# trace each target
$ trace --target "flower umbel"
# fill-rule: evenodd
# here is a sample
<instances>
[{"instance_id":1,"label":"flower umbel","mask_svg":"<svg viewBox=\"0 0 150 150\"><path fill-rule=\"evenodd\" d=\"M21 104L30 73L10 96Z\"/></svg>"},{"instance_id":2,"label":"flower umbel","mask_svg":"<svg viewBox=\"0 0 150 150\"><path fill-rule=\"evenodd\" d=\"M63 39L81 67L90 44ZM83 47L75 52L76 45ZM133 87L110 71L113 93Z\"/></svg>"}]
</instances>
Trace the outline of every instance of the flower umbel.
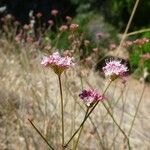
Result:
<instances>
[{"instance_id":1,"label":"flower umbel","mask_svg":"<svg viewBox=\"0 0 150 150\"><path fill-rule=\"evenodd\" d=\"M74 65L73 60L73 58L68 56L63 57L57 52L54 53L48 57L44 57L41 63L43 65L46 67L51 67L57 75L61 75L61 73L65 70L69 68L69 67Z\"/></svg>"},{"instance_id":2,"label":"flower umbel","mask_svg":"<svg viewBox=\"0 0 150 150\"><path fill-rule=\"evenodd\" d=\"M102 68L105 75L105 76L109 77L111 81L113 81L119 77L121 77L121 79L124 75L125 77L125 75L128 70L127 66L126 65L121 63L121 60L112 60L114 59L111 60L107 62L106 61L106 66Z\"/></svg>"},{"instance_id":3,"label":"flower umbel","mask_svg":"<svg viewBox=\"0 0 150 150\"><path fill-rule=\"evenodd\" d=\"M104 96L99 93L98 91L94 90L90 90L92 89L88 90L83 90L82 93L79 94L79 96L84 102L88 107L93 105L95 102L100 101L104 99Z\"/></svg>"}]
</instances>

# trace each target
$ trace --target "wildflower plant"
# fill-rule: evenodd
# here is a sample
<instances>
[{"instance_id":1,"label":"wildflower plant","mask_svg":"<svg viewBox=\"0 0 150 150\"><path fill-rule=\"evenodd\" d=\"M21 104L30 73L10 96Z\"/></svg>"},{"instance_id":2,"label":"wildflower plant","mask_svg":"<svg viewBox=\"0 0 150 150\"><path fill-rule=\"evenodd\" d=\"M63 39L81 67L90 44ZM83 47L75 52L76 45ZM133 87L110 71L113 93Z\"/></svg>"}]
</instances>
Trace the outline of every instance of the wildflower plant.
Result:
<instances>
[{"instance_id":1,"label":"wildflower plant","mask_svg":"<svg viewBox=\"0 0 150 150\"><path fill-rule=\"evenodd\" d=\"M19 46L22 42L25 46L26 42L30 45L28 46L34 45L36 49L42 49L42 51L44 46L47 52L52 51L56 51L49 56L45 56L42 58L41 65L45 67L45 69L52 69L58 78L60 95L61 115L60 113L61 119L61 141L59 144L62 150L66 149L70 149L69 146L70 142L74 140L73 146L73 150L76 150L78 146L80 140L84 125L87 121L90 116L97 106L99 104L103 106L106 109L107 113L111 118L114 124L118 127L119 131L124 135L124 141L127 141L128 149L131 149L130 145L130 141L128 136L130 135L134 122L137 112L136 113L130 130L128 135L127 134L122 128L120 124L116 120L109 104L108 105L107 97L106 93L110 86L112 82L119 78L123 79L127 75L128 67L122 61L118 59L114 59L106 60L106 64L102 68L105 77L109 79L109 82L103 92L101 92L92 88L88 89L84 89L83 82L84 82L81 78L82 86L82 91L78 92L79 97L81 101L85 104L86 108L85 113L83 119L77 128L73 130L70 137L68 138L65 137L66 133L64 127L66 124L64 117L64 106L62 80L62 76L65 71L71 67L75 66L74 59L72 56L76 54L76 56L80 62L84 63L89 62L97 57L99 52L99 44L98 42L97 47L93 48L93 57L83 58L89 55L87 53L91 47L92 42L84 38L84 35L78 33L79 29L79 25L72 22L72 18L70 16L66 16L67 23L62 25L57 25L57 20L59 17L60 12L55 9L50 12L55 19L47 21L48 27L46 31L43 30L44 26L41 21L44 16L45 15L39 12L34 17L32 13L30 16L30 24L25 24L22 28L20 24L16 25L16 32L9 37L14 36L15 41ZM67 35L66 39L68 42L67 48L69 47L70 50L66 50L63 56L59 53L57 49L59 45L63 46L58 42L66 43L62 39L63 35ZM149 39L144 38L141 40L136 40L132 42L126 42L126 46L136 45L140 46L140 47L146 43L149 43ZM42 138L46 142L50 149L54 149L54 147L49 143L47 138L42 134L34 124L33 121L29 119L29 121L34 128ZM34 24L36 23L36 19L39 23L40 29L38 35L38 37L34 31ZM3 19L7 20L3 22L3 26L8 26L10 21L13 20L13 17L8 16ZM140 54L141 59L146 60L150 58L150 53ZM105 35L102 33L97 33L96 37L97 37L98 41L102 39ZM56 33L53 37L53 32L51 27L56 26ZM116 45L112 44L110 49L117 49ZM84 47L87 50L84 54ZM9 36L9 29L7 33ZM80 75L82 79L82 74L80 74ZM74 137L77 136L77 139ZM6 27L3 29L7 29Z\"/></svg>"},{"instance_id":2,"label":"wildflower plant","mask_svg":"<svg viewBox=\"0 0 150 150\"><path fill-rule=\"evenodd\" d=\"M97 90L91 89L87 90L83 90L79 95L79 96L84 103L86 104L87 108L87 109L84 120L82 121L84 121L83 124L80 125L80 130L77 140L75 144L74 149L76 149L81 135L84 125L84 123L88 114L88 113L90 109L95 103L103 100L104 98L104 96L100 94ZM78 130L77 130L74 135L75 135Z\"/></svg>"},{"instance_id":3,"label":"wildflower plant","mask_svg":"<svg viewBox=\"0 0 150 150\"><path fill-rule=\"evenodd\" d=\"M58 77L60 93L61 105L61 119L62 125L61 123L62 135L62 144L61 142L62 149L63 149L67 148L69 144L74 138L78 133L78 136L74 146L74 149L77 149L78 143L80 139L83 128L85 123L98 104L100 102L101 102L116 125L122 133L127 141L129 149L130 149L130 145L129 140L126 134L122 128L120 126L115 119L113 115L110 111L108 106L104 103L105 94L112 82L116 80L115 79L119 78L123 78L126 74L128 70L127 66L124 64L123 64L121 60L118 60L112 59L108 61L106 61L106 64L102 69L106 77L107 77L111 80L110 81L108 85L102 94L96 90L92 89L86 90L86 89L82 91L79 95L79 96L83 102L84 102L87 107L87 109L84 117L83 120L80 125L75 131L66 143L65 140L65 132L64 127L65 123L64 116L64 110L63 93L61 77L62 73L69 68L73 66L74 66L73 58L67 55L62 56L58 53L60 52L54 52L54 53L48 56L43 57L42 61L41 62L42 65L47 68L51 68L56 74ZM70 29L72 33L76 31L78 27L79 26L75 24L71 24L70 27ZM67 26L62 26L61 25L60 32L65 32L63 31L67 30ZM76 39L73 35L73 40L75 39L76 41ZM43 138L44 142L46 140L41 136ZM48 141L45 142L48 143Z\"/></svg>"},{"instance_id":4,"label":"wildflower plant","mask_svg":"<svg viewBox=\"0 0 150 150\"><path fill-rule=\"evenodd\" d=\"M102 67L105 76L107 77L112 81L113 81L118 78L123 78L126 74L128 70L127 66L126 65L121 63L121 60L115 60L111 59L108 61L107 59L106 64L103 68Z\"/></svg>"},{"instance_id":5,"label":"wildflower plant","mask_svg":"<svg viewBox=\"0 0 150 150\"><path fill-rule=\"evenodd\" d=\"M73 58L72 58L68 56L66 56L62 57L59 53L60 52L56 52L54 53L48 57L44 57L41 63L43 65L46 67L49 67L57 74L59 82L60 92L61 105L61 109L62 125L62 148L64 145L64 112L63 95L62 90L61 75L65 70L74 65Z\"/></svg>"},{"instance_id":6,"label":"wildflower plant","mask_svg":"<svg viewBox=\"0 0 150 150\"><path fill-rule=\"evenodd\" d=\"M54 53L48 57L44 57L42 60L41 64L45 66L45 67L49 67L52 68L55 73L60 76L65 70L72 66L74 66L73 58L68 56L60 57L62 56L58 53L60 52L56 52Z\"/></svg>"},{"instance_id":7,"label":"wildflower plant","mask_svg":"<svg viewBox=\"0 0 150 150\"><path fill-rule=\"evenodd\" d=\"M86 105L87 107L91 107L95 102L103 100L103 95L101 95L98 91L91 89L93 90L89 89L91 90L83 90L79 95L79 96L83 101Z\"/></svg>"},{"instance_id":8,"label":"wildflower plant","mask_svg":"<svg viewBox=\"0 0 150 150\"><path fill-rule=\"evenodd\" d=\"M123 64L121 64L121 61L117 61L113 60L114 61L107 62L105 67L103 67L104 74L107 76L109 76L110 81L103 93L104 94L101 94L95 90L83 90L79 95L79 96L84 102L87 106L87 110L84 118L78 129L77 129L71 137L69 141L66 143L65 147L69 146L68 145L78 132L80 132L79 133L75 146L74 150L75 149L76 149L78 144L79 138L80 140L81 133L83 129L85 123L87 119L93 111L100 101L101 101L104 107L107 111L110 116L122 134L124 135L125 139L127 142L129 150L131 149L130 145L130 141L129 141L128 137L124 131L120 126L116 120L113 115L110 111L108 106L103 102L104 97L105 99L105 94L108 89L113 81L119 77L121 77L122 78L127 71L129 69Z\"/></svg>"},{"instance_id":9,"label":"wildflower plant","mask_svg":"<svg viewBox=\"0 0 150 150\"><path fill-rule=\"evenodd\" d=\"M48 56L44 56L42 59L41 64L42 65L47 69L52 69L57 76L58 78L60 94L61 114L61 149L63 150L68 147L70 143L74 138L77 134L77 140L75 140L74 149L76 150L78 146L80 139L82 131L87 120L98 104L101 103L106 109L115 123L123 134L124 134L127 140L127 136L118 124L113 116L113 114L109 111L109 107L106 105L104 100L105 98L105 94L111 84L114 80L118 78L122 78L128 70L128 68L119 60L111 60L106 62L106 66L103 67L103 69L105 76L109 77L110 81L110 82L106 88L102 93L97 90L93 89L84 89L80 92L79 96L80 98L86 106L86 111L83 119L78 128L76 129L68 140L68 142L65 136L65 132L64 125L65 127L64 110L64 106L62 81L61 77L64 72L71 67L75 66L74 59L72 56L74 54L81 55L80 52L80 48L83 44L87 49L91 43L89 40L83 40L83 34L80 38L76 32L78 31L79 25L71 22L71 18L68 18L68 22L69 21L67 25L63 25L58 28L58 33L57 40L55 46L53 44L47 45L47 49L54 50L55 52ZM30 25L24 25L23 30L23 32L19 32L17 36L16 35L16 40L18 44L22 41L26 42L26 41L31 44L33 44L35 40L33 29L34 25L28 24ZM61 55L57 50L57 45L59 41L62 34L63 33L65 33L68 32L68 39L70 43L71 47L71 50L64 52L64 56ZM34 128L51 149L55 149L53 147L48 141L45 137L38 129L34 124L32 120L29 119L29 121ZM49 25L51 27L47 29L49 30L54 24L53 20L49 20ZM56 17L59 14L56 10L52 12L52 15ZM42 16L43 15L39 13L35 16L38 18L38 22ZM40 32L39 36L45 35L43 34L41 29ZM94 50L94 55L97 51L98 47ZM40 43L39 38L36 42ZM41 21L40 24L41 26Z\"/></svg>"}]
</instances>

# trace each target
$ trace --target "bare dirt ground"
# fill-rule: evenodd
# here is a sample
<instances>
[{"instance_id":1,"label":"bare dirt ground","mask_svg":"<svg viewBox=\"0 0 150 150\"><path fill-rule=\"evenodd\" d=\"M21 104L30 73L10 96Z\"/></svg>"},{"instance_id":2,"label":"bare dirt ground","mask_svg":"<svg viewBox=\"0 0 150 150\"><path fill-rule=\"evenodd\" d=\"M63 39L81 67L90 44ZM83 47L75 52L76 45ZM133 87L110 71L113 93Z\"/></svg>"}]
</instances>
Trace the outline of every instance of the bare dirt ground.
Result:
<instances>
[{"instance_id":1,"label":"bare dirt ground","mask_svg":"<svg viewBox=\"0 0 150 150\"><path fill-rule=\"evenodd\" d=\"M56 75L49 69L42 68L40 64L40 55L34 59L29 59L30 56L23 53L16 55L5 53L1 53L0 62L0 150L45 150L48 148L30 125L27 118L31 117L37 125L55 147L59 150L60 132L59 90ZM150 116L149 118L150 110L150 84L145 85L129 76L125 87L119 79L113 83L106 94L107 99L110 103L112 107L111 109L117 121L119 122L127 134L129 131L138 102L140 100L144 87L144 92L142 97L142 101L130 136L130 140L133 150L150 150ZM83 88L95 88L101 91L105 88L108 82L101 77L100 77L99 73L96 73L92 70L82 68L78 66L67 71L63 76L63 82L65 105L65 120L66 142L73 132L78 126L84 116L84 111L80 108L80 104L83 108L84 106L78 97L78 95ZM122 134L118 132L118 128L114 124L111 119L107 114L102 105L100 103L91 116L91 120L88 120L84 128L79 147L79 149L86 150L116 149L115 150L125 149ZM82 78L78 76L78 71L81 70Z\"/></svg>"}]
</instances>

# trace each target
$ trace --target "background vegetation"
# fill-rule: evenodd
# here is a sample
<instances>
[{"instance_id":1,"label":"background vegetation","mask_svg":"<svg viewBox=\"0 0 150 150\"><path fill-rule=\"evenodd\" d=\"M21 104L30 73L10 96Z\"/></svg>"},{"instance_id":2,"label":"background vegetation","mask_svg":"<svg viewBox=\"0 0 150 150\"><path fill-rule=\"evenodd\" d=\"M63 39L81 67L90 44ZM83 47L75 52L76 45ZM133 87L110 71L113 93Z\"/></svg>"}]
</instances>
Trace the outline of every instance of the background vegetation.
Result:
<instances>
[{"instance_id":1,"label":"background vegetation","mask_svg":"<svg viewBox=\"0 0 150 150\"><path fill-rule=\"evenodd\" d=\"M150 1L148 0L140 1L130 26L128 21L134 8L135 1L127 0L55 0L12 0L0 0L0 9L0 104L0 149L5 150L40 150L42 149L47 150L47 145L32 127L29 121L33 122L46 139L57 150L62 149L61 140L62 130L61 132L60 97L57 75L49 68L42 67L40 63L42 58L51 54L57 51L66 56L74 57L75 65L62 74L62 82L64 102L65 134L65 144L79 126L85 115L85 111L86 107L79 97L79 93L84 89L98 89L98 91L104 91L108 84L109 80L105 79L102 68L108 60L113 58L122 60L121 63L127 64L129 71L129 76L122 81L120 79L113 81L105 95L107 97L104 102L108 107L109 113L100 103L87 120L82 132L79 144L76 136L69 144L67 148L72 149L77 142L79 145L75 148L86 150L91 149L106 150L114 150L127 149L127 140L129 137L130 143L132 148L141 150L150 149L150 137L149 133L150 129L149 107L150 87L149 83L150 79L150 31L149 27ZM127 138L120 131L109 114L112 114L123 131L127 136ZM129 25L128 34L124 34L127 24Z\"/></svg>"}]
</instances>

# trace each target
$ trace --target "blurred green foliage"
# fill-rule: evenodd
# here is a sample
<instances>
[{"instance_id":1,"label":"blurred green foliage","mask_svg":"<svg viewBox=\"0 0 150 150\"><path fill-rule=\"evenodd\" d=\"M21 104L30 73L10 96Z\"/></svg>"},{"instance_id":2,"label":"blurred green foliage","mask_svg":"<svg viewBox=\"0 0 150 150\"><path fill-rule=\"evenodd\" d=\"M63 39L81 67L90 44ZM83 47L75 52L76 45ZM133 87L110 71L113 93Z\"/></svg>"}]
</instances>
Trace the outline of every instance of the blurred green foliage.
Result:
<instances>
[{"instance_id":1,"label":"blurred green foliage","mask_svg":"<svg viewBox=\"0 0 150 150\"><path fill-rule=\"evenodd\" d=\"M135 1L131 0L81 0L71 0L72 2L78 6L77 9L77 13L80 13L92 11L96 11L104 15L106 20L114 25L118 28L120 29L120 31L124 29L128 21L134 6ZM138 6L130 28L132 30L136 30L142 27L148 27L150 23L149 15L150 13L150 0L143 0L145 1L140 1Z\"/></svg>"},{"instance_id":2,"label":"blurred green foliage","mask_svg":"<svg viewBox=\"0 0 150 150\"><path fill-rule=\"evenodd\" d=\"M133 72L134 72L134 76L137 78L139 78L143 76L144 69L147 68L147 70L150 74L150 59L142 59L141 57L143 54L150 53L150 43L147 43L141 46L133 46L129 51L129 61L132 73ZM147 80L148 81L150 82L150 75L148 75ZM147 33L146 32L147 36L150 36L150 32L149 34Z\"/></svg>"}]
</instances>

